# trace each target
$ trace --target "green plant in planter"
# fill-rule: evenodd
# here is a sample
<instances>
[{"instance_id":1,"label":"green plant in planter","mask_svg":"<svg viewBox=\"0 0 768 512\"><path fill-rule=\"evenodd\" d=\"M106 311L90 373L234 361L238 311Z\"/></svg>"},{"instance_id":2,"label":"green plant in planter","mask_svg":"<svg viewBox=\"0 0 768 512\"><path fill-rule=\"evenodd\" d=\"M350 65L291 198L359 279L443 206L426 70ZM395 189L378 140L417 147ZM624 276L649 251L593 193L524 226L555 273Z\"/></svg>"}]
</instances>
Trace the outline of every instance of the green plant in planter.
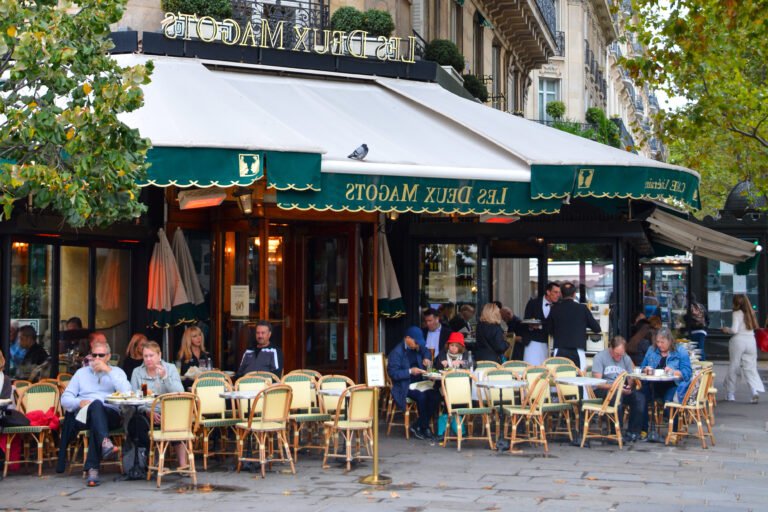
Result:
<instances>
[{"instance_id":1,"label":"green plant in planter","mask_svg":"<svg viewBox=\"0 0 768 512\"><path fill-rule=\"evenodd\" d=\"M331 26L333 30L348 32L364 29L364 14L354 7L348 6L338 8L331 17Z\"/></svg>"},{"instance_id":2,"label":"green plant in planter","mask_svg":"<svg viewBox=\"0 0 768 512\"><path fill-rule=\"evenodd\" d=\"M195 14L199 16L210 16L217 19L222 19L232 17L232 4L231 0L162 0L161 3L164 12L169 12L189 14Z\"/></svg>"},{"instance_id":3,"label":"green plant in planter","mask_svg":"<svg viewBox=\"0 0 768 512\"><path fill-rule=\"evenodd\" d=\"M486 86L477 76L470 74L463 75L465 89L477 99L484 103L488 100L488 91Z\"/></svg>"},{"instance_id":4,"label":"green plant in planter","mask_svg":"<svg viewBox=\"0 0 768 512\"><path fill-rule=\"evenodd\" d=\"M565 114L566 110L566 105L561 101L552 101L546 104L546 113L555 120L561 120Z\"/></svg>"},{"instance_id":5,"label":"green plant in planter","mask_svg":"<svg viewBox=\"0 0 768 512\"><path fill-rule=\"evenodd\" d=\"M390 13L382 10L370 9L363 14L363 29L367 31L369 37L378 37L380 36L389 37L395 29L395 25Z\"/></svg>"},{"instance_id":6,"label":"green plant in planter","mask_svg":"<svg viewBox=\"0 0 768 512\"><path fill-rule=\"evenodd\" d=\"M459 73L463 72L465 64L465 60L458 48L452 41L443 39L435 39L427 44L425 48L425 52L424 56L425 60L432 61L444 66L451 66Z\"/></svg>"}]
</instances>

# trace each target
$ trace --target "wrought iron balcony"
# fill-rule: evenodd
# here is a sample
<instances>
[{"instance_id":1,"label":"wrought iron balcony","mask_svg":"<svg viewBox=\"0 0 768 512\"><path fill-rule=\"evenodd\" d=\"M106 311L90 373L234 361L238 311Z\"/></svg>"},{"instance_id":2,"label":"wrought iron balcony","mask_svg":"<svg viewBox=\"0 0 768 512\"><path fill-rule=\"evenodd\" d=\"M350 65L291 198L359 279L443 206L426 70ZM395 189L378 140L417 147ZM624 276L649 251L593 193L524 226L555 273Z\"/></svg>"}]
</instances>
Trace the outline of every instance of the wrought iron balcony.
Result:
<instances>
[{"instance_id":1,"label":"wrought iron balcony","mask_svg":"<svg viewBox=\"0 0 768 512\"><path fill-rule=\"evenodd\" d=\"M282 21L287 26L283 33L285 47L291 46L295 43L296 33L291 27L318 29L322 30L330 28L329 6L327 0L275 0L271 2L266 2L255 0L232 0L233 19L242 22L252 22L257 41L261 36L261 20L268 20L271 27Z\"/></svg>"},{"instance_id":2,"label":"wrought iron balcony","mask_svg":"<svg viewBox=\"0 0 768 512\"><path fill-rule=\"evenodd\" d=\"M427 43L423 37L416 31L412 30L413 35L416 39L415 52L415 56L419 59L424 59L425 51Z\"/></svg>"},{"instance_id":3,"label":"wrought iron balcony","mask_svg":"<svg viewBox=\"0 0 768 512\"><path fill-rule=\"evenodd\" d=\"M555 38L557 25L556 9L553 0L535 0L536 5L553 38Z\"/></svg>"},{"instance_id":4,"label":"wrought iron balcony","mask_svg":"<svg viewBox=\"0 0 768 512\"><path fill-rule=\"evenodd\" d=\"M489 102L493 108L502 111L506 111L506 100L505 95L501 94L489 96Z\"/></svg>"},{"instance_id":5,"label":"wrought iron balcony","mask_svg":"<svg viewBox=\"0 0 768 512\"><path fill-rule=\"evenodd\" d=\"M635 145L634 140L631 134L627 129L622 119L617 117L618 118L611 118L611 121L615 123L619 129L620 133L620 139L624 148L630 148L634 148ZM636 153L637 152L633 149L632 152Z\"/></svg>"}]
</instances>

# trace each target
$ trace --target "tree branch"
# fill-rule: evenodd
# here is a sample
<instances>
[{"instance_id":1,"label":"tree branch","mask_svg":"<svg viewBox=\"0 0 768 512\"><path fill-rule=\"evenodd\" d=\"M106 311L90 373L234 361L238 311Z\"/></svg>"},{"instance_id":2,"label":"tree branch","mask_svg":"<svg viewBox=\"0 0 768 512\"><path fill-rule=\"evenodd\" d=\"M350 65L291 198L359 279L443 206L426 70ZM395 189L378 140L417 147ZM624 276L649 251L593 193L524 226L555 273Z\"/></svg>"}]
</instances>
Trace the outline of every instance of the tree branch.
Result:
<instances>
[{"instance_id":1,"label":"tree branch","mask_svg":"<svg viewBox=\"0 0 768 512\"><path fill-rule=\"evenodd\" d=\"M751 132L743 130L737 127L733 124L729 125L729 130L742 135L748 138L750 138L756 141L764 147L768 149L768 140L765 139L757 134L755 129Z\"/></svg>"}]
</instances>

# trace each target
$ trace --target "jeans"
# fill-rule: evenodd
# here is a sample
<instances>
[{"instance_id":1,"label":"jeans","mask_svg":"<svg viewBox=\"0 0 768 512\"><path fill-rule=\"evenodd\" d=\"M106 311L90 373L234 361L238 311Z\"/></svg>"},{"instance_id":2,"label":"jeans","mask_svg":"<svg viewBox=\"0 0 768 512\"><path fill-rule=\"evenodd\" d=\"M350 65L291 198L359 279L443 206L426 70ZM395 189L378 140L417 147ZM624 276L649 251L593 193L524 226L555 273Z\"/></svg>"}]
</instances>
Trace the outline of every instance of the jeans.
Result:
<instances>
[{"instance_id":1,"label":"jeans","mask_svg":"<svg viewBox=\"0 0 768 512\"><path fill-rule=\"evenodd\" d=\"M418 416L417 427L423 430L430 427L432 418L437 412L441 398L439 392L434 389L430 389L425 391L411 390L408 391L407 397L413 400L416 404L418 412Z\"/></svg>"},{"instance_id":2,"label":"jeans","mask_svg":"<svg viewBox=\"0 0 768 512\"><path fill-rule=\"evenodd\" d=\"M89 448L84 470L95 469L99 469L101 458L101 449L104 438L108 437L109 430L114 429L120 426L122 421L119 413L115 410L107 407L101 401L97 400L90 403L88 407L87 416L86 428L90 431Z\"/></svg>"},{"instance_id":3,"label":"jeans","mask_svg":"<svg viewBox=\"0 0 768 512\"><path fill-rule=\"evenodd\" d=\"M647 400L644 391L632 389L631 394L622 396L620 407L622 408L619 412L619 419L623 422L623 407L630 407L628 431L636 434L640 434L644 419L647 415ZM595 397L604 398L608 391L600 388L595 391Z\"/></svg>"},{"instance_id":4,"label":"jeans","mask_svg":"<svg viewBox=\"0 0 768 512\"><path fill-rule=\"evenodd\" d=\"M701 350L700 356L699 358L701 361L706 360L705 343L706 338L707 334L703 332L689 333L689 337L692 341L697 342L697 348Z\"/></svg>"},{"instance_id":5,"label":"jeans","mask_svg":"<svg viewBox=\"0 0 768 512\"><path fill-rule=\"evenodd\" d=\"M652 400L662 400L662 404L668 402L673 402L677 385L673 382L645 382L642 391L645 396L647 404L653 406ZM646 406L643 410L642 425L642 431L648 431L649 421L649 407Z\"/></svg>"}]
</instances>

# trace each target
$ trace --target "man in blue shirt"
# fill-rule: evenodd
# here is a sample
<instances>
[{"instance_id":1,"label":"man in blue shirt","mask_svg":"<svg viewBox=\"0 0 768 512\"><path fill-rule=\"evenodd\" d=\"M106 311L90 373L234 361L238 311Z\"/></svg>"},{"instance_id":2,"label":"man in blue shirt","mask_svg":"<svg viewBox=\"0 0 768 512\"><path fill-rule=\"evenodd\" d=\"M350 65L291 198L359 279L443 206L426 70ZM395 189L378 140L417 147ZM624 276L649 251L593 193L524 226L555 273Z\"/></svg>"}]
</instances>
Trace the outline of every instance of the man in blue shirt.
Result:
<instances>
[{"instance_id":1,"label":"man in blue shirt","mask_svg":"<svg viewBox=\"0 0 768 512\"><path fill-rule=\"evenodd\" d=\"M87 484L90 488L99 485L99 469L101 460L116 455L117 451L108 436L109 430L119 427L122 422L119 410L116 406L105 403L105 399L114 392L127 393L131 391L131 386L122 368L109 366L111 352L109 345L97 340L91 346L91 353L88 357L89 364L76 372L61 397L61 404L67 412L63 429L57 472L63 472L66 459L66 445L69 439L65 439L65 431L71 435L80 430L86 429L90 431L90 445L84 469L88 473ZM86 408L85 414L81 413Z\"/></svg>"},{"instance_id":2,"label":"man in blue shirt","mask_svg":"<svg viewBox=\"0 0 768 512\"><path fill-rule=\"evenodd\" d=\"M432 359L422 332L419 327L413 326L408 328L402 342L397 345L389 354L387 370L392 382L392 396L399 409L405 410L407 397L411 399L416 403L419 417L416 426L410 427L410 432L418 439L436 440L430 427L432 418L436 414L440 400L440 395L438 391L432 388L428 382L424 389L413 389L411 385L423 380L422 375L426 372L425 367Z\"/></svg>"}]
</instances>

